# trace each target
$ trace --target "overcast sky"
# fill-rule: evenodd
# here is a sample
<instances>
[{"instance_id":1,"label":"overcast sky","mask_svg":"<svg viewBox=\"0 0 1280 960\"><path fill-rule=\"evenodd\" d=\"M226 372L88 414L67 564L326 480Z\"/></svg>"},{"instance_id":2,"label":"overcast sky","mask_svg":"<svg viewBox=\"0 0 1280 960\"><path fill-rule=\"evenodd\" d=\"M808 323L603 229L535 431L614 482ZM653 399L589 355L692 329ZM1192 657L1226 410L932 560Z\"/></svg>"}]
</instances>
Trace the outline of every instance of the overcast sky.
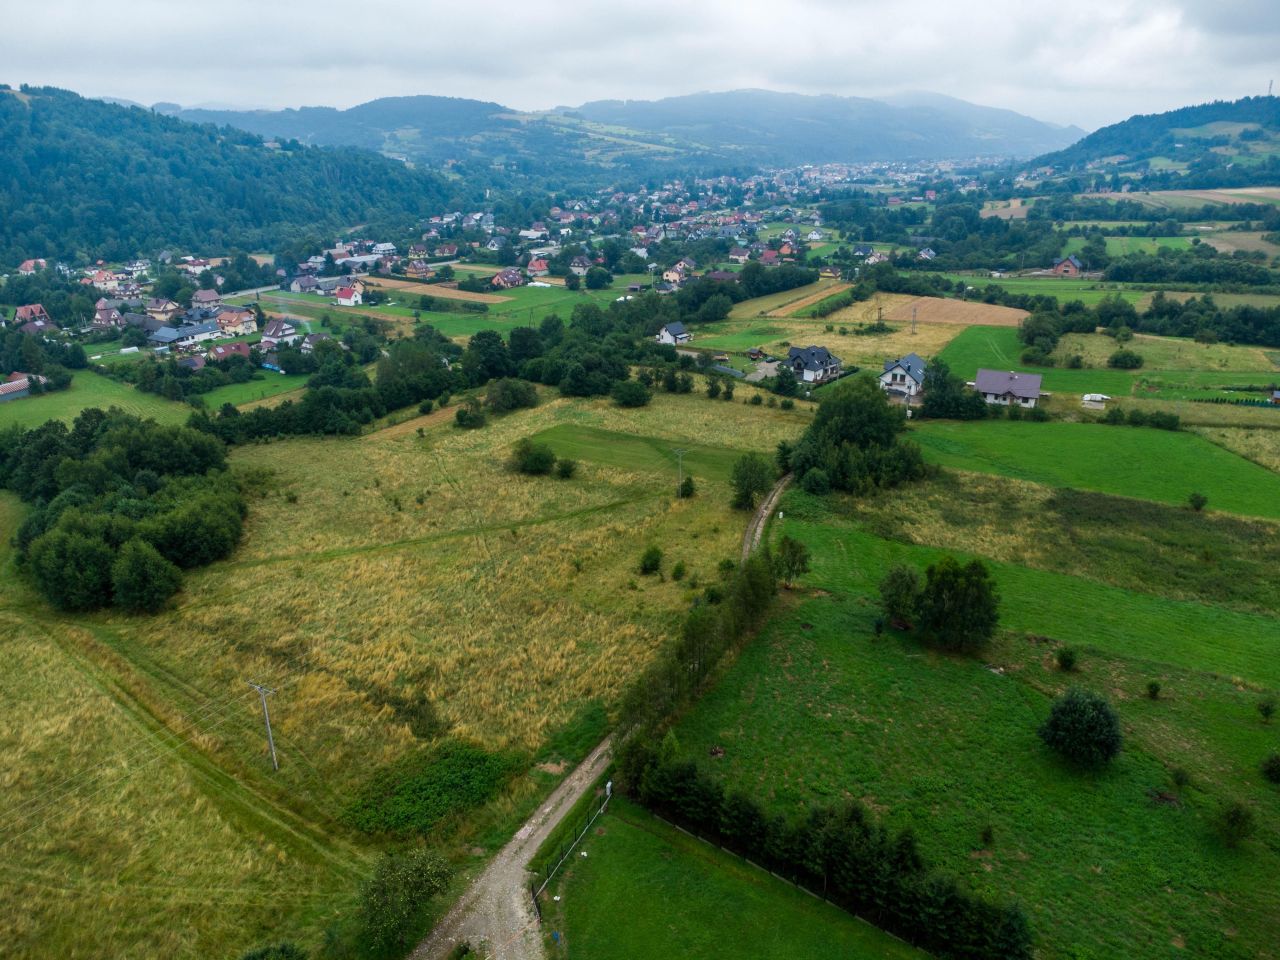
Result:
<instances>
[{"instance_id":1,"label":"overcast sky","mask_svg":"<svg viewBox=\"0 0 1280 960\"><path fill-rule=\"evenodd\" d=\"M700 91L752 87L796 92L872 96L913 89L934 91L1060 123L1095 128L1139 112L1156 112L1191 103L1263 93L1280 68L1280 0L1007 0L887 2L883 0L650 0L646 2L461 2L234 0L198 4L137 0L109 9L89 0L21 4L20 25L11 16L0 42L0 80L59 86L92 96L238 107L349 106L382 96L432 94L491 100L526 110L607 98L647 99Z\"/></svg>"}]
</instances>

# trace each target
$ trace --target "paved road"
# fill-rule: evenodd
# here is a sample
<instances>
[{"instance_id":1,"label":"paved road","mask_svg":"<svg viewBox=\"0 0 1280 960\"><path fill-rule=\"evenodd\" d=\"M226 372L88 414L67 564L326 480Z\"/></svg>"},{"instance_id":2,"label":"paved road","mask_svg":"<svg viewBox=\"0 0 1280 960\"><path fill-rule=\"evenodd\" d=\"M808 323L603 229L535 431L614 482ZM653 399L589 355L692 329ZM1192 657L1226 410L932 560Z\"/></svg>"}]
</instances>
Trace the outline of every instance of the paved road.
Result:
<instances>
[{"instance_id":1,"label":"paved road","mask_svg":"<svg viewBox=\"0 0 1280 960\"><path fill-rule=\"evenodd\" d=\"M601 775L611 761L612 737L607 737L552 793L548 799L494 858L427 938L413 951L412 960L438 960L447 956L457 943L466 941L487 960L542 960L544 955L541 932L532 908L529 886L532 878L526 868L531 857L577 801Z\"/></svg>"}]
</instances>

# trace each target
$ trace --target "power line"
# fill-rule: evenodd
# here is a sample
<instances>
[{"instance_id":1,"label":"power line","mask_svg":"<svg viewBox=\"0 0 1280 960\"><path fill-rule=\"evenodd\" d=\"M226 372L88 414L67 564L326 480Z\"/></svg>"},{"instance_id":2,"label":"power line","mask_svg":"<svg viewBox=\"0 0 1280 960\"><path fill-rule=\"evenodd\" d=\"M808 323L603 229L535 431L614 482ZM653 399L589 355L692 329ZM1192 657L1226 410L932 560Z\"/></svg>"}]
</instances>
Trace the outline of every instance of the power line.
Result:
<instances>
[{"instance_id":1,"label":"power line","mask_svg":"<svg viewBox=\"0 0 1280 960\"><path fill-rule=\"evenodd\" d=\"M248 685L257 691L260 697L266 729L270 754L274 770L279 771L278 762L271 728L267 697L276 691L249 680Z\"/></svg>"}]
</instances>

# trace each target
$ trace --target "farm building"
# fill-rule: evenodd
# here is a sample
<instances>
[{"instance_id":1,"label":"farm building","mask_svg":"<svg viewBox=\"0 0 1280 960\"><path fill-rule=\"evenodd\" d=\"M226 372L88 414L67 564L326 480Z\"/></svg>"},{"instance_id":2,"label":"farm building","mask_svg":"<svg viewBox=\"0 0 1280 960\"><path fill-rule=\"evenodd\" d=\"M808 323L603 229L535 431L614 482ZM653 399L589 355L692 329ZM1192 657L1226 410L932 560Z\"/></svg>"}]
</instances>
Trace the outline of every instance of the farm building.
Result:
<instances>
[{"instance_id":1,"label":"farm building","mask_svg":"<svg viewBox=\"0 0 1280 960\"><path fill-rule=\"evenodd\" d=\"M879 378L882 389L891 394L907 397L914 397L922 391L926 367L925 363L915 352L896 360L885 360L883 371Z\"/></svg>"},{"instance_id":2,"label":"farm building","mask_svg":"<svg viewBox=\"0 0 1280 960\"><path fill-rule=\"evenodd\" d=\"M672 322L662 327L654 339L660 344L675 345L686 343L692 339L692 335L681 322Z\"/></svg>"},{"instance_id":3,"label":"farm building","mask_svg":"<svg viewBox=\"0 0 1280 960\"><path fill-rule=\"evenodd\" d=\"M792 347L789 352L788 361L797 379L807 383L823 383L838 378L841 374L841 361L824 347L811 345L805 348Z\"/></svg>"},{"instance_id":4,"label":"farm building","mask_svg":"<svg viewBox=\"0 0 1280 960\"><path fill-rule=\"evenodd\" d=\"M48 382L43 376L15 371L9 375L6 381L0 384L0 402L19 399L30 395L32 380L42 385Z\"/></svg>"},{"instance_id":5,"label":"farm building","mask_svg":"<svg viewBox=\"0 0 1280 960\"><path fill-rule=\"evenodd\" d=\"M1074 255L1070 255L1055 262L1050 271L1055 275L1059 276L1072 277L1080 276L1083 271L1083 263Z\"/></svg>"},{"instance_id":6,"label":"farm building","mask_svg":"<svg viewBox=\"0 0 1280 960\"><path fill-rule=\"evenodd\" d=\"M1032 374L978 369L973 386L988 404L1008 405L1015 403L1025 407L1034 407L1040 398L1042 378L1040 374Z\"/></svg>"}]
</instances>

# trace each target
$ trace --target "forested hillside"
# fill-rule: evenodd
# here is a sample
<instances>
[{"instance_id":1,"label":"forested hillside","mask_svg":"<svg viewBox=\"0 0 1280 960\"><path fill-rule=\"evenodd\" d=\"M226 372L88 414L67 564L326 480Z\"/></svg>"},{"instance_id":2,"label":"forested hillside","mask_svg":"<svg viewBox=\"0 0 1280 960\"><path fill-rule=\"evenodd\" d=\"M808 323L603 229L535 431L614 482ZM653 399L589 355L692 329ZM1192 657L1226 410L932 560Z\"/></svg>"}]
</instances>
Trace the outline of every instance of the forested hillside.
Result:
<instances>
[{"instance_id":1,"label":"forested hillside","mask_svg":"<svg viewBox=\"0 0 1280 960\"><path fill-rule=\"evenodd\" d=\"M361 223L400 222L470 200L464 188L483 193L483 184L468 181L465 186L356 148L324 149L289 144L269 149L256 134L192 124L143 109L113 105L54 88L26 88L0 90L0 242L0 263L12 264L27 258L120 259L169 247L213 252L233 247L270 249L295 234L340 230Z\"/></svg>"}]
</instances>

